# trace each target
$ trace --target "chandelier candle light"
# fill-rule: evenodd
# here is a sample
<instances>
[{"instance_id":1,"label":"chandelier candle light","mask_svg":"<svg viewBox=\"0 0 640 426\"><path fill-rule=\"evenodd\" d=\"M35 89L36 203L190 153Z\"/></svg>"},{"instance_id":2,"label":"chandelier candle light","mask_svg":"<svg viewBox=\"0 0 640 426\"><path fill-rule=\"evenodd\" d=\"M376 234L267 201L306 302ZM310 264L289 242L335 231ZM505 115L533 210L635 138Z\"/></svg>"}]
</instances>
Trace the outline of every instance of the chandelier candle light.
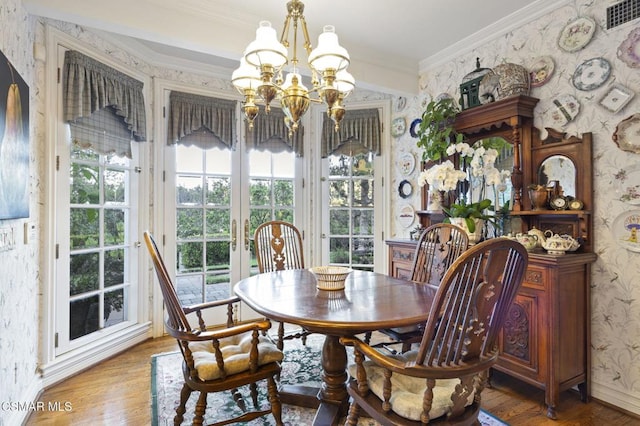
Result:
<instances>
[{"instance_id":1,"label":"chandelier candle light","mask_svg":"<svg viewBox=\"0 0 640 426\"><path fill-rule=\"evenodd\" d=\"M355 86L355 79L346 70L351 60L346 49L340 46L333 26L327 24L318 39L318 47L312 49L304 15L304 4L297 0L292 0L287 3L287 15L279 42L275 30L268 21L261 21L256 33L256 39L247 46L240 61L240 67L232 73L232 83L244 97L242 109L251 130L253 126L253 121L259 111L258 102L264 103L265 112L269 114L271 103L274 99L279 101L285 116L285 122L291 134L298 129L300 119L307 111L311 102L326 103L327 113L334 122L336 131L345 112L343 101L351 93ZM310 91L302 82L302 77L298 69L297 43L300 26L308 59L308 65L311 70L311 82L313 87ZM293 57L288 60L289 30L293 23ZM283 71L287 64L291 65L287 75L283 79ZM317 93L318 98L312 98L308 95L313 92Z\"/></svg>"}]
</instances>

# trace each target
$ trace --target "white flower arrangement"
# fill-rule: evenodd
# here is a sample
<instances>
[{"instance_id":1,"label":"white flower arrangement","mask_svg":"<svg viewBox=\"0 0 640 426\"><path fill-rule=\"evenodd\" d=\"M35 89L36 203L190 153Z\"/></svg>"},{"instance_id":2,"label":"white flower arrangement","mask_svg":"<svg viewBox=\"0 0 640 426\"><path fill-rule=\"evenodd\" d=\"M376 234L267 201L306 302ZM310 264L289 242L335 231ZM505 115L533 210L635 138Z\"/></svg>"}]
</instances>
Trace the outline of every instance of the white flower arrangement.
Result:
<instances>
[{"instance_id":1,"label":"white flower arrangement","mask_svg":"<svg viewBox=\"0 0 640 426\"><path fill-rule=\"evenodd\" d=\"M435 165L428 169L421 172L419 176L418 182L421 187L428 183L431 190L442 191L450 191L456 189L458 183L467 179L467 175L464 171L456 169L453 163L449 160Z\"/></svg>"},{"instance_id":2,"label":"white flower arrangement","mask_svg":"<svg viewBox=\"0 0 640 426\"><path fill-rule=\"evenodd\" d=\"M432 191L450 191L456 189L458 183L466 180L475 181L476 185L480 185L480 199L483 199L483 186L494 186L494 193L504 193L507 188L506 182L512 174L509 170L499 170L494 166L499 154L495 148L486 148L482 146L475 148L464 142L448 145L446 152L448 156L459 154L462 169L456 169L453 163L449 160L436 164L420 173L418 181L419 185L423 186L428 183Z\"/></svg>"},{"instance_id":3,"label":"white flower arrangement","mask_svg":"<svg viewBox=\"0 0 640 426\"><path fill-rule=\"evenodd\" d=\"M450 156L458 154L460 167L456 168L451 160L447 160L441 163L435 164L428 169L421 172L417 182L421 187L429 183L429 192L434 193L440 191L453 191L459 188L458 183L466 181L470 182L469 193L459 194L461 204L466 204L468 197L470 202L484 200L487 195L495 200L495 209L508 209L508 205L503 198L508 188L507 182L511 176L511 172L507 170L499 170L495 165L499 155L497 149L480 146L474 148L464 141L447 146L446 154ZM492 196L484 188L493 187ZM505 204L502 208L500 204Z\"/></svg>"}]
</instances>

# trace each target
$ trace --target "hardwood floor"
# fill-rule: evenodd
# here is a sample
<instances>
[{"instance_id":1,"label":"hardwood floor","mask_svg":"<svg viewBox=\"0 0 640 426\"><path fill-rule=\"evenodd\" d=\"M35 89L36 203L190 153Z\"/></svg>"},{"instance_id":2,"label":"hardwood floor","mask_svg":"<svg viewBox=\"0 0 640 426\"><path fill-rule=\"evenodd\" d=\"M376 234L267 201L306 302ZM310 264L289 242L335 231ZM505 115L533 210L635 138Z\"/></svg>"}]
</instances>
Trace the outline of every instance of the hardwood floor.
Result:
<instances>
[{"instance_id":1,"label":"hardwood floor","mask_svg":"<svg viewBox=\"0 0 640 426\"><path fill-rule=\"evenodd\" d=\"M46 390L39 400L46 404L59 402L63 409L68 402L72 408L68 411L41 411L33 413L26 425L119 425L139 426L151 424L150 374L151 370L150 358L152 354L177 350L177 343L172 338L164 337L144 342L131 349ZM492 379L493 387L483 392L482 405L484 409L514 426L544 425L565 426L592 426L608 425L623 426L640 425L640 419L622 413L595 401L585 404L581 402L577 392L569 391L563 393L558 412L558 421L547 419L543 392L503 374L495 372Z\"/></svg>"},{"instance_id":2,"label":"hardwood floor","mask_svg":"<svg viewBox=\"0 0 640 426\"><path fill-rule=\"evenodd\" d=\"M36 411L27 421L26 425L70 425L139 426L151 424L151 392L150 388L151 366L151 355L158 353L179 350L175 339L166 337L146 341L131 349L101 363L45 390L39 400L46 404L60 402L63 407L66 402L71 404L72 409L68 411Z\"/></svg>"}]
</instances>

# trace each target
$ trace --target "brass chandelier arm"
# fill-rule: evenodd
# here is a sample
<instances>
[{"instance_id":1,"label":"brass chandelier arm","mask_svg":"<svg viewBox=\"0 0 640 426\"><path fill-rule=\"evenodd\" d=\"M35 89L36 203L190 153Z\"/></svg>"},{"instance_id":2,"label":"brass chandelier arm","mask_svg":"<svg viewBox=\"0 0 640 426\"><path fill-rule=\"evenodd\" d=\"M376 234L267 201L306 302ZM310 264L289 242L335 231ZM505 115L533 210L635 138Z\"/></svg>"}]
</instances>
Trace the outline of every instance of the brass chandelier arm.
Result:
<instances>
[{"instance_id":1,"label":"brass chandelier arm","mask_svg":"<svg viewBox=\"0 0 640 426\"><path fill-rule=\"evenodd\" d=\"M286 17L283 26L282 33L281 31L280 43L289 49L290 45L288 39L289 26L291 21L292 16L290 12Z\"/></svg>"},{"instance_id":2,"label":"brass chandelier arm","mask_svg":"<svg viewBox=\"0 0 640 426\"><path fill-rule=\"evenodd\" d=\"M285 19L282 32L281 31L280 43L288 48L291 46L288 39L289 35L289 29L292 19L294 27L293 55L292 62L296 65L298 61L297 56L297 43L298 21L301 21L301 25L304 41L303 46L308 55L312 52L312 47L305 18L303 13L304 11L304 4L298 0L293 0L287 3L287 9L288 13Z\"/></svg>"}]
</instances>

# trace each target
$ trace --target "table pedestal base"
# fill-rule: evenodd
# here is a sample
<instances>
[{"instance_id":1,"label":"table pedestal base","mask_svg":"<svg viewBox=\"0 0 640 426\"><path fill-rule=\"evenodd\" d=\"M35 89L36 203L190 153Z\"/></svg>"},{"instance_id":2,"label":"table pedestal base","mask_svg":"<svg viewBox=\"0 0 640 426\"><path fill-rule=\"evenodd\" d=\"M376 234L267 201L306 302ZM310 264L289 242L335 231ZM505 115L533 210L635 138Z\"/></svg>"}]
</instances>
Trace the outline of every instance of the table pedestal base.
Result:
<instances>
[{"instance_id":1,"label":"table pedestal base","mask_svg":"<svg viewBox=\"0 0 640 426\"><path fill-rule=\"evenodd\" d=\"M281 403L308 408L317 409L313 424L315 426L338 425L341 418L346 417L349 406L348 401L331 402L320 400L322 388L297 385L282 385L279 391Z\"/></svg>"},{"instance_id":2,"label":"table pedestal base","mask_svg":"<svg viewBox=\"0 0 640 426\"><path fill-rule=\"evenodd\" d=\"M320 388L300 385L282 385L279 391L281 403L310 408L317 408L317 412L312 425L338 425L341 418L347 415L349 404L349 397L346 388L346 383L348 378L346 349L339 341L339 337L327 335L323 345L321 362L323 369L322 379L323 383Z\"/></svg>"}]
</instances>

